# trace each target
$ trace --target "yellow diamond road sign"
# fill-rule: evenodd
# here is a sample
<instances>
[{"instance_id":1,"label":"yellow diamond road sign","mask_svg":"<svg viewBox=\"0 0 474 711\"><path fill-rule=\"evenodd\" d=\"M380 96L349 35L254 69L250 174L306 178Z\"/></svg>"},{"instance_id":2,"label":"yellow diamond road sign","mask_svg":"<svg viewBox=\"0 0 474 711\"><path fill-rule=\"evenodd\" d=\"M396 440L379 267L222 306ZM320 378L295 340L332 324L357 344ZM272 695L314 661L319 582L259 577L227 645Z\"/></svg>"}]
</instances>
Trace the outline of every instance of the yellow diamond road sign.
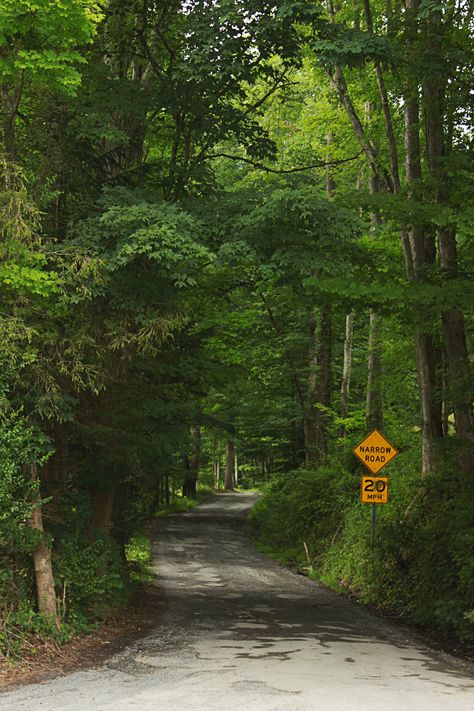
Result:
<instances>
[{"instance_id":1,"label":"yellow diamond road sign","mask_svg":"<svg viewBox=\"0 0 474 711\"><path fill-rule=\"evenodd\" d=\"M390 461L398 454L397 450L387 441L379 431L375 429L360 442L353 450L354 453L373 475L377 473Z\"/></svg>"}]
</instances>

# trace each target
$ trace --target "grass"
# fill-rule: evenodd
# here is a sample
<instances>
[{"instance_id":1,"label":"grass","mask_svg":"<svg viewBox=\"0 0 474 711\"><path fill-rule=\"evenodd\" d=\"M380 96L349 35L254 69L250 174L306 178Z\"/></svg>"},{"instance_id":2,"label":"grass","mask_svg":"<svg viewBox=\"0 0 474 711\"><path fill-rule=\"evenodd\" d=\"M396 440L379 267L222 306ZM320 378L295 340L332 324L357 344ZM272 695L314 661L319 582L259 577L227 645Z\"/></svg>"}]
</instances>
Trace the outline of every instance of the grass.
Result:
<instances>
[{"instance_id":1,"label":"grass","mask_svg":"<svg viewBox=\"0 0 474 711\"><path fill-rule=\"evenodd\" d=\"M133 535L125 549L127 561L130 567L130 578L133 583L140 584L149 582L153 580L153 573L151 569L151 540L145 533Z\"/></svg>"},{"instance_id":2,"label":"grass","mask_svg":"<svg viewBox=\"0 0 474 711\"><path fill-rule=\"evenodd\" d=\"M161 518L170 514L184 512L193 508L208 498L213 492L212 488L202 485L198 489L197 494L195 498L187 498L180 496L176 498L168 505L161 508L156 512L154 513L153 518Z\"/></svg>"}]
</instances>

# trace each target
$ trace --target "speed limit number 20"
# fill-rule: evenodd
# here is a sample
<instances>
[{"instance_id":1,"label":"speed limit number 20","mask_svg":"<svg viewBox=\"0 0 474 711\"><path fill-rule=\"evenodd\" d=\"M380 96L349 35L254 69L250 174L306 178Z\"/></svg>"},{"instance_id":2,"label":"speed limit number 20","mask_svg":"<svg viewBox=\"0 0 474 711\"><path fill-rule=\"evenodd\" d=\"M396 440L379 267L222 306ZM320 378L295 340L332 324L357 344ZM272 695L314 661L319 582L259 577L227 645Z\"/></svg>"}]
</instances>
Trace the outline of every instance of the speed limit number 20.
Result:
<instances>
[{"instance_id":1,"label":"speed limit number 20","mask_svg":"<svg viewBox=\"0 0 474 711\"><path fill-rule=\"evenodd\" d=\"M363 476L361 479L361 503L369 503L384 504L388 503L388 478L386 477Z\"/></svg>"}]
</instances>

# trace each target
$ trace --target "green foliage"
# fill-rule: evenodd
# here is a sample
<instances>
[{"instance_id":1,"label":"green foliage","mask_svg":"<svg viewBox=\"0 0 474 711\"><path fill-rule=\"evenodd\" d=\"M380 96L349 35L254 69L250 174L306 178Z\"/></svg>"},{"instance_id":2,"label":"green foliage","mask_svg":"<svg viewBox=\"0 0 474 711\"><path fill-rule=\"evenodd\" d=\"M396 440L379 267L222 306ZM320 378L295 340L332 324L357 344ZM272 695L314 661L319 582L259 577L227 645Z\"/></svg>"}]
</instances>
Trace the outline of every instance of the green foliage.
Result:
<instances>
[{"instance_id":1,"label":"green foliage","mask_svg":"<svg viewBox=\"0 0 474 711\"><path fill-rule=\"evenodd\" d=\"M111 603L118 603L125 600L127 596L127 583L118 545L110 537L102 536L89 541L83 536L80 540L69 531L61 537L60 543L56 548L53 562L58 588L65 590L67 603L73 611L81 611L95 616L107 610Z\"/></svg>"},{"instance_id":2,"label":"green foliage","mask_svg":"<svg viewBox=\"0 0 474 711\"><path fill-rule=\"evenodd\" d=\"M44 446L40 433L27 423L21 413L6 412L0 418L0 556L5 557L19 553L29 552L35 547L36 537L27 524L35 505L34 498L36 487L23 467L25 462L35 462L40 463L45 461ZM6 568L4 577L8 578L8 572Z\"/></svg>"},{"instance_id":3,"label":"green foliage","mask_svg":"<svg viewBox=\"0 0 474 711\"><path fill-rule=\"evenodd\" d=\"M377 537L375 549L371 549L371 507L358 503L359 485L358 477L335 466L320 469L316 472L302 471L280 476L265 488L261 499L249 516L250 530L263 548L282 561L305 569L308 563L303 543L307 545L311 575L343 593L350 593L363 603L373 605L452 639L470 640L474 638L472 603L474 592L472 508L473 482L463 482L449 469L430 479L421 481L406 452L404 459L390 465L390 503L377 508Z\"/></svg>"},{"instance_id":4,"label":"green foliage","mask_svg":"<svg viewBox=\"0 0 474 711\"><path fill-rule=\"evenodd\" d=\"M468 347L472 352L473 252L469 126L472 118L469 18L467 7L443 8L438 0L422 1L411 37L404 7L371 3L372 20L358 4L323 5L305 0L162 0L158 3L109 0L105 6L90 0L0 0L0 285L2 352L0 371L0 602L3 612L3 649L15 656L18 636L28 646L35 634L62 639L128 595L128 575L141 582L149 578L149 541L141 532L150 516L186 510L197 502L180 495L200 464L198 488L221 485L226 441L234 441L242 486L270 481L251 518L252 529L266 549L367 601L468 638L473 620L472 491L448 472L451 496L434 476L419 499L420 415L412 335L422 333L431 339L436 362L430 370L434 401L443 401L444 430L438 459L460 448L455 433L459 394L467 411L472 380L466 358L456 379L448 366L444 323L457 308L464 310ZM375 554L369 550L369 518L357 499L358 484L348 439L365 432L369 311L382 319L384 428L415 465L394 464L392 502L380 512L380 540ZM38 538L27 524L39 485L64 630L58 634L34 613L34 576L30 557ZM424 122L409 124L420 136L420 177L411 182L403 167L419 163L406 155L406 99L418 99ZM400 234L422 229L425 260L412 279L406 279ZM352 312L354 326L348 412L341 410L346 316ZM301 471L309 446L302 423L322 423L321 468ZM113 505L108 536L92 529L104 491ZM37 463L41 484L29 483L24 464ZM450 249L441 253L442 237L456 235ZM437 135L444 144L439 158L431 155ZM400 189L392 174L398 156ZM460 327L456 351L465 347ZM440 265L448 251L453 266Z\"/></svg>"},{"instance_id":5,"label":"green foliage","mask_svg":"<svg viewBox=\"0 0 474 711\"><path fill-rule=\"evenodd\" d=\"M109 606L126 601L129 592L127 577L118 543L104 533L91 530L90 521L90 501L83 493L73 491L61 500L58 510L54 513L58 523L50 528L56 543L53 550L53 561L55 580L60 600L64 600L63 615L67 621L69 617L79 614L93 619L104 614Z\"/></svg>"},{"instance_id":6,"label":"green foliage","mask_svg":"<svg viewBox=\"0 0 474 711\"><path fill-rule=\"evenodd\" d=\"M20 662L26 653L31 658L40 651L44 643L48 643L52 640L57 644L62 644L68 641L78 634L90 632L93 627L85 618L79 615L72 616L67 622L62 623L60 630L52 620L48 619L34 611L31 606L24 602L19 609L6 613L3 617L0 627L0 654L10 662Z\"/></svg>"},{"instance_id":7,"label":"green foliage","mask_svg":"<svg viewBox=\"0 0 474 711\"><path fill-rule=\"evenodd\" d=\"M260 543L272 551L283 552L288 561L301 565L306 561L305 542L313 560L317 559L330 543L346 508L350 506L357 483L356 477L347 473L340 465L334 464L314 471L310 470L298 470L278 475L263 490L262 496L250 514L249 521L250 530Z\"/></svg>"},{"instance_id":8,"label":"green foliage","mask_svg":"<svg viewBox=\"0 0 474 711\"><path fill-rule=\"evenodd\" d=\"M152 581L154 576L151 567L151 542L149 537L143 534L135 534L130 540L125 549L126 557L131 569L130 574L131 580L135 583L146 583Z\"/></svg>"},{"instance_id":9,"label":"green foliage","mask_svg":"<svg viewBox=\"0 0 474 711\"><path fill-rule=\"evenodd\" d=\"M155 518L161 518L170 514L176 513L185 512L193 508L207 498L212 491L210 487L200 484L198 489L196 498L180 497L175 498L170 504L160 508L160 509L153 514Z\"/></svg>"},{"instance_id":10,"label":"green foliage","mask_svg":"<svg viewBox=\"0 0 474 711\"><path fill-rule=\"evenodd\" d=\"M0 62L0 80L8 84L18 81L21 77L60 87L67 92L75 91L80 81L80 76L75 66L84 60L77 47L91 42L95 31L95 27L102 17L99 3L79 0L2 0L0 16L0 44L10 50L3 53Z\"/></svg>"}]
</instances>

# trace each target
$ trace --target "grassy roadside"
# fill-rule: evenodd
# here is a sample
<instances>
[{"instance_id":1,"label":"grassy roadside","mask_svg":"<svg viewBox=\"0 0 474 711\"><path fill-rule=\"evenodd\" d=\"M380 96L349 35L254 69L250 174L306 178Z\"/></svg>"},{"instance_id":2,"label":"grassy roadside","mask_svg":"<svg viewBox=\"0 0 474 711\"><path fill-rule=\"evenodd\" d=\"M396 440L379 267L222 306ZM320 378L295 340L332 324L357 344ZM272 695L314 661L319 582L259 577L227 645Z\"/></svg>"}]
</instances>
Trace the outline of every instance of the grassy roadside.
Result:
<instances>
[{"instance_id":1,"label":"grassy roadside","mask_svg":"<svg viewBox=\"0 0 474 711\"><path fill-rule=\"evenodd\" d=\"M391 467L391 504L379 508L376 547L371 548L371 510L359 502L357 474L347 472L338 462L315 471L297 470L277 477L263 489L261 497L249 515L249 531L260 549L279 562L307 575L358 602L389 616L417 626L451 648L461 649L470 658L474 652L474 532L472 525L473 484L466 485L462 496L451 497L446 482L449 472L424 482L424 497L415 496L420 486L418 474L408 464Z\"/></svg>"}]
</instances>

